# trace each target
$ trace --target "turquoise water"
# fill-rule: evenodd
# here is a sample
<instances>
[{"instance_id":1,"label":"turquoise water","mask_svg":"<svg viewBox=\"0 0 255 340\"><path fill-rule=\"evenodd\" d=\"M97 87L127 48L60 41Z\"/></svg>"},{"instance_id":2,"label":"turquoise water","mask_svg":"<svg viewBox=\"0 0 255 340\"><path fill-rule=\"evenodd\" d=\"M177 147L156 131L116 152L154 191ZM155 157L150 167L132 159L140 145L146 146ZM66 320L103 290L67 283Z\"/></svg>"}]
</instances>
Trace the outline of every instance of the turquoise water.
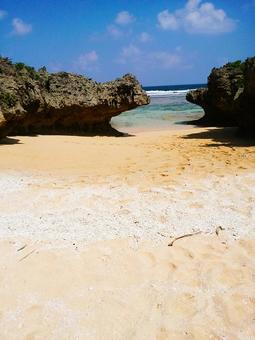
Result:
<instances>
[{"instance_id":1,"label":"turquoise water","mask_svg":"<svg viewBox=\"0 0 255 340\"><path fill-rule=\"evenodd\" d=\"M137 108L137 109L122 113L122 114L112 119L111 123L113 127L120 131L139 130L153 130L183 127L185 122L197 119L203 116L203 110L198 106L187 102L185 98L189 89L194 88L203 87L200 85L197 86L193 85L184 85L187 89L174 89L174 86L169 87L145 88L151 99L151 103L149 105Z\"/></svg>"}]
</instances>

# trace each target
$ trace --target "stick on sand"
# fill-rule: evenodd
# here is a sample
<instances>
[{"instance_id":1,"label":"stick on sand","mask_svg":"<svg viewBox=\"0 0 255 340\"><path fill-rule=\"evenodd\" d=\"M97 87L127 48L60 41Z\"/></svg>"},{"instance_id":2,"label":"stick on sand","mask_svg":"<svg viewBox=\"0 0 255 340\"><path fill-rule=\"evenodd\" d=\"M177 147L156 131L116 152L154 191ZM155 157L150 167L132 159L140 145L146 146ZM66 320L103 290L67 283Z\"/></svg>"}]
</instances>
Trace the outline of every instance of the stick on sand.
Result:
<instances>
[{"instance_id":1,"label":"stick on sand","mask_svg":"<svg viewBox=\"0 0 255 340\"><path fill-rule=\"evenodd\" d=\"M175 238L167 245L169 246L173 246L174 243L178 240L186 237L190 237L195 235L203 233L200 231L198 231L194 233L185 234L181 236Z\"/></svg>"}]
</instances>

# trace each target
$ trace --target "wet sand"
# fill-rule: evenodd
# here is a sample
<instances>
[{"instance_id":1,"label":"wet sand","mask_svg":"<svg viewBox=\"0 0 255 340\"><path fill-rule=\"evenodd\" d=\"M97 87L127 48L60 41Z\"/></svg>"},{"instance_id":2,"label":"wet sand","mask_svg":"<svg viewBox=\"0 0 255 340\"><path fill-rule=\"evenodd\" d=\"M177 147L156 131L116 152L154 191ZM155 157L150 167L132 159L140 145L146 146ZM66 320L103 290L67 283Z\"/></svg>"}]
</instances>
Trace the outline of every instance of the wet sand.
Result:
<instances>
[{"instance_id":1,"label":"wet sand","mask_svg":"<svg viewBox=\"0 0 255 340\"><path fill-rule=\"evenodd\" d=\"M91 137L57 136L17 137L8 139L0 147L1 196L0 205L0 269L1 287L0 334L2 339L222 339L251 339L255 337L255 263L254 259L255 239L255 147L253 142L234 138L231 131L211 128L147 132L128 137ZM192 235L176 240L171 247L167 245L176 238L188 234Z\"/></svg>"}]
</instances>

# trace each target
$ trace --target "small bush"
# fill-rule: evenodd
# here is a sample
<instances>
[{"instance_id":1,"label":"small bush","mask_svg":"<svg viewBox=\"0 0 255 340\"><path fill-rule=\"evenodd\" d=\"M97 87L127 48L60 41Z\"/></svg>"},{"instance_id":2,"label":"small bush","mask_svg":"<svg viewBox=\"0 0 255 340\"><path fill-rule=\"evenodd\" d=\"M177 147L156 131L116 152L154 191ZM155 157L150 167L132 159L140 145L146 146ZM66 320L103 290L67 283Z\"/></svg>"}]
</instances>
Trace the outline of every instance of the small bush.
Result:
<instances>
[{"instance_id":1,"label":"small bush","mask_svg":"<svg viewBox=\"0 0 255 340\"><path fill-rule=\"evenodd\" d=\"M9 93L1 93L0 96L0 104L2 104L7 107L11 107L15 106L15 105L17 101L16 97L13 95Z\"/></svg>"},{"instance_id":2,"label":"small bush","mask_svg":"<svg viewBox=\"0 0 255 340\"><path fill-rule=\"evenodd\" d=\"M28 72L32 75L34 75L36 72L34 68L35 67L27 66L25 67Z\"/></svg>"},{"instance_id":3,"label":"small bush","mask_svg":"<svg viewBox=\"0 0 255 340\"><path fill-rule=\"evenodd\" d=\"M232 62L227 63L227 66L233 68L239 68L241 66L242 62L241 60L236 60L238 61Z\"/></svg>"},{"instance_id":4,"label":"small bush","mask_svg":"<svg viewBox=\"0 0 255 340\"><path fill-rule=\"evenodd\" d=\"M244 70L245 64L240 60L238 60L234 62L230 62L226 64L227 67L233 70L238 69L242 71Z\"/></svg>"},{"instance_id":5,"label":"small bush","mask_svg":"<svg viewBox=\"0 0 255 340\"><path fill-rule=\"evenodd\" d=\"M12 65L12 60L10 58L6 57L0 55L0 63L2 61L11 65Z\"/></svg>"},{"instance_id":6,"label":"small bush","mask_svg":"<svg viewBox=\"0 0 255 340\"><path fill-rule=\"evenodd\" d=\"M41 66L43 67L39 68L38 72L45 73L47 72L47 70L45 66Z\"/></svg>"},{"instance_id":7,"label":"small bush","mask_svg":"<svg viewBox=\"0 0 255 340\"><path fill-rule=\"evenodd\" d=\"M23 70L26 70L32 78L36 78L35 77L37 73L34 67L29 66L23 63L19 63L21 62L17 63L16 62L15 67L16 71L19 72Z\"/></svg>"},{"instance_id":8,"label":"small bush","mask_svg":"<svg viewBox=\"0 0 255 340\"><path fill-rule=\"evenodd\" d=\"M20 63L16 63L15 66L16 70L19 71L24 70L22 69L26 68L26 65L24 63L18 62Z\"/></svg>"}]
</instances>

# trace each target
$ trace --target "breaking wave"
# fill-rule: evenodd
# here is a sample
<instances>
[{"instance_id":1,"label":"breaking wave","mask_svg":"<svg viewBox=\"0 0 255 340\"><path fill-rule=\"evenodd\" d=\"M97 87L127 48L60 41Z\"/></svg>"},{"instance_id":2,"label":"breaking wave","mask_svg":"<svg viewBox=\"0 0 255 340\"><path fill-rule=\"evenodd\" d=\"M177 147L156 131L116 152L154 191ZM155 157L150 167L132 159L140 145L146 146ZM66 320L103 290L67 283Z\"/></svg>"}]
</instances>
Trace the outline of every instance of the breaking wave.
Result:
<instances>
[{"instance_id":1,"label":"breaking wave","mask_svg":"<svg viewBox=\"0 0 255 340\"><path fill-rule=\"evenodd\" d=\"M151 97L158 97L169 96L174 95L172 96L184 95L191 90L195 90L195 88L190 88L192 89L178 90L154 90L146 91L147 94Z\"/></svg>"}]
</instances>

